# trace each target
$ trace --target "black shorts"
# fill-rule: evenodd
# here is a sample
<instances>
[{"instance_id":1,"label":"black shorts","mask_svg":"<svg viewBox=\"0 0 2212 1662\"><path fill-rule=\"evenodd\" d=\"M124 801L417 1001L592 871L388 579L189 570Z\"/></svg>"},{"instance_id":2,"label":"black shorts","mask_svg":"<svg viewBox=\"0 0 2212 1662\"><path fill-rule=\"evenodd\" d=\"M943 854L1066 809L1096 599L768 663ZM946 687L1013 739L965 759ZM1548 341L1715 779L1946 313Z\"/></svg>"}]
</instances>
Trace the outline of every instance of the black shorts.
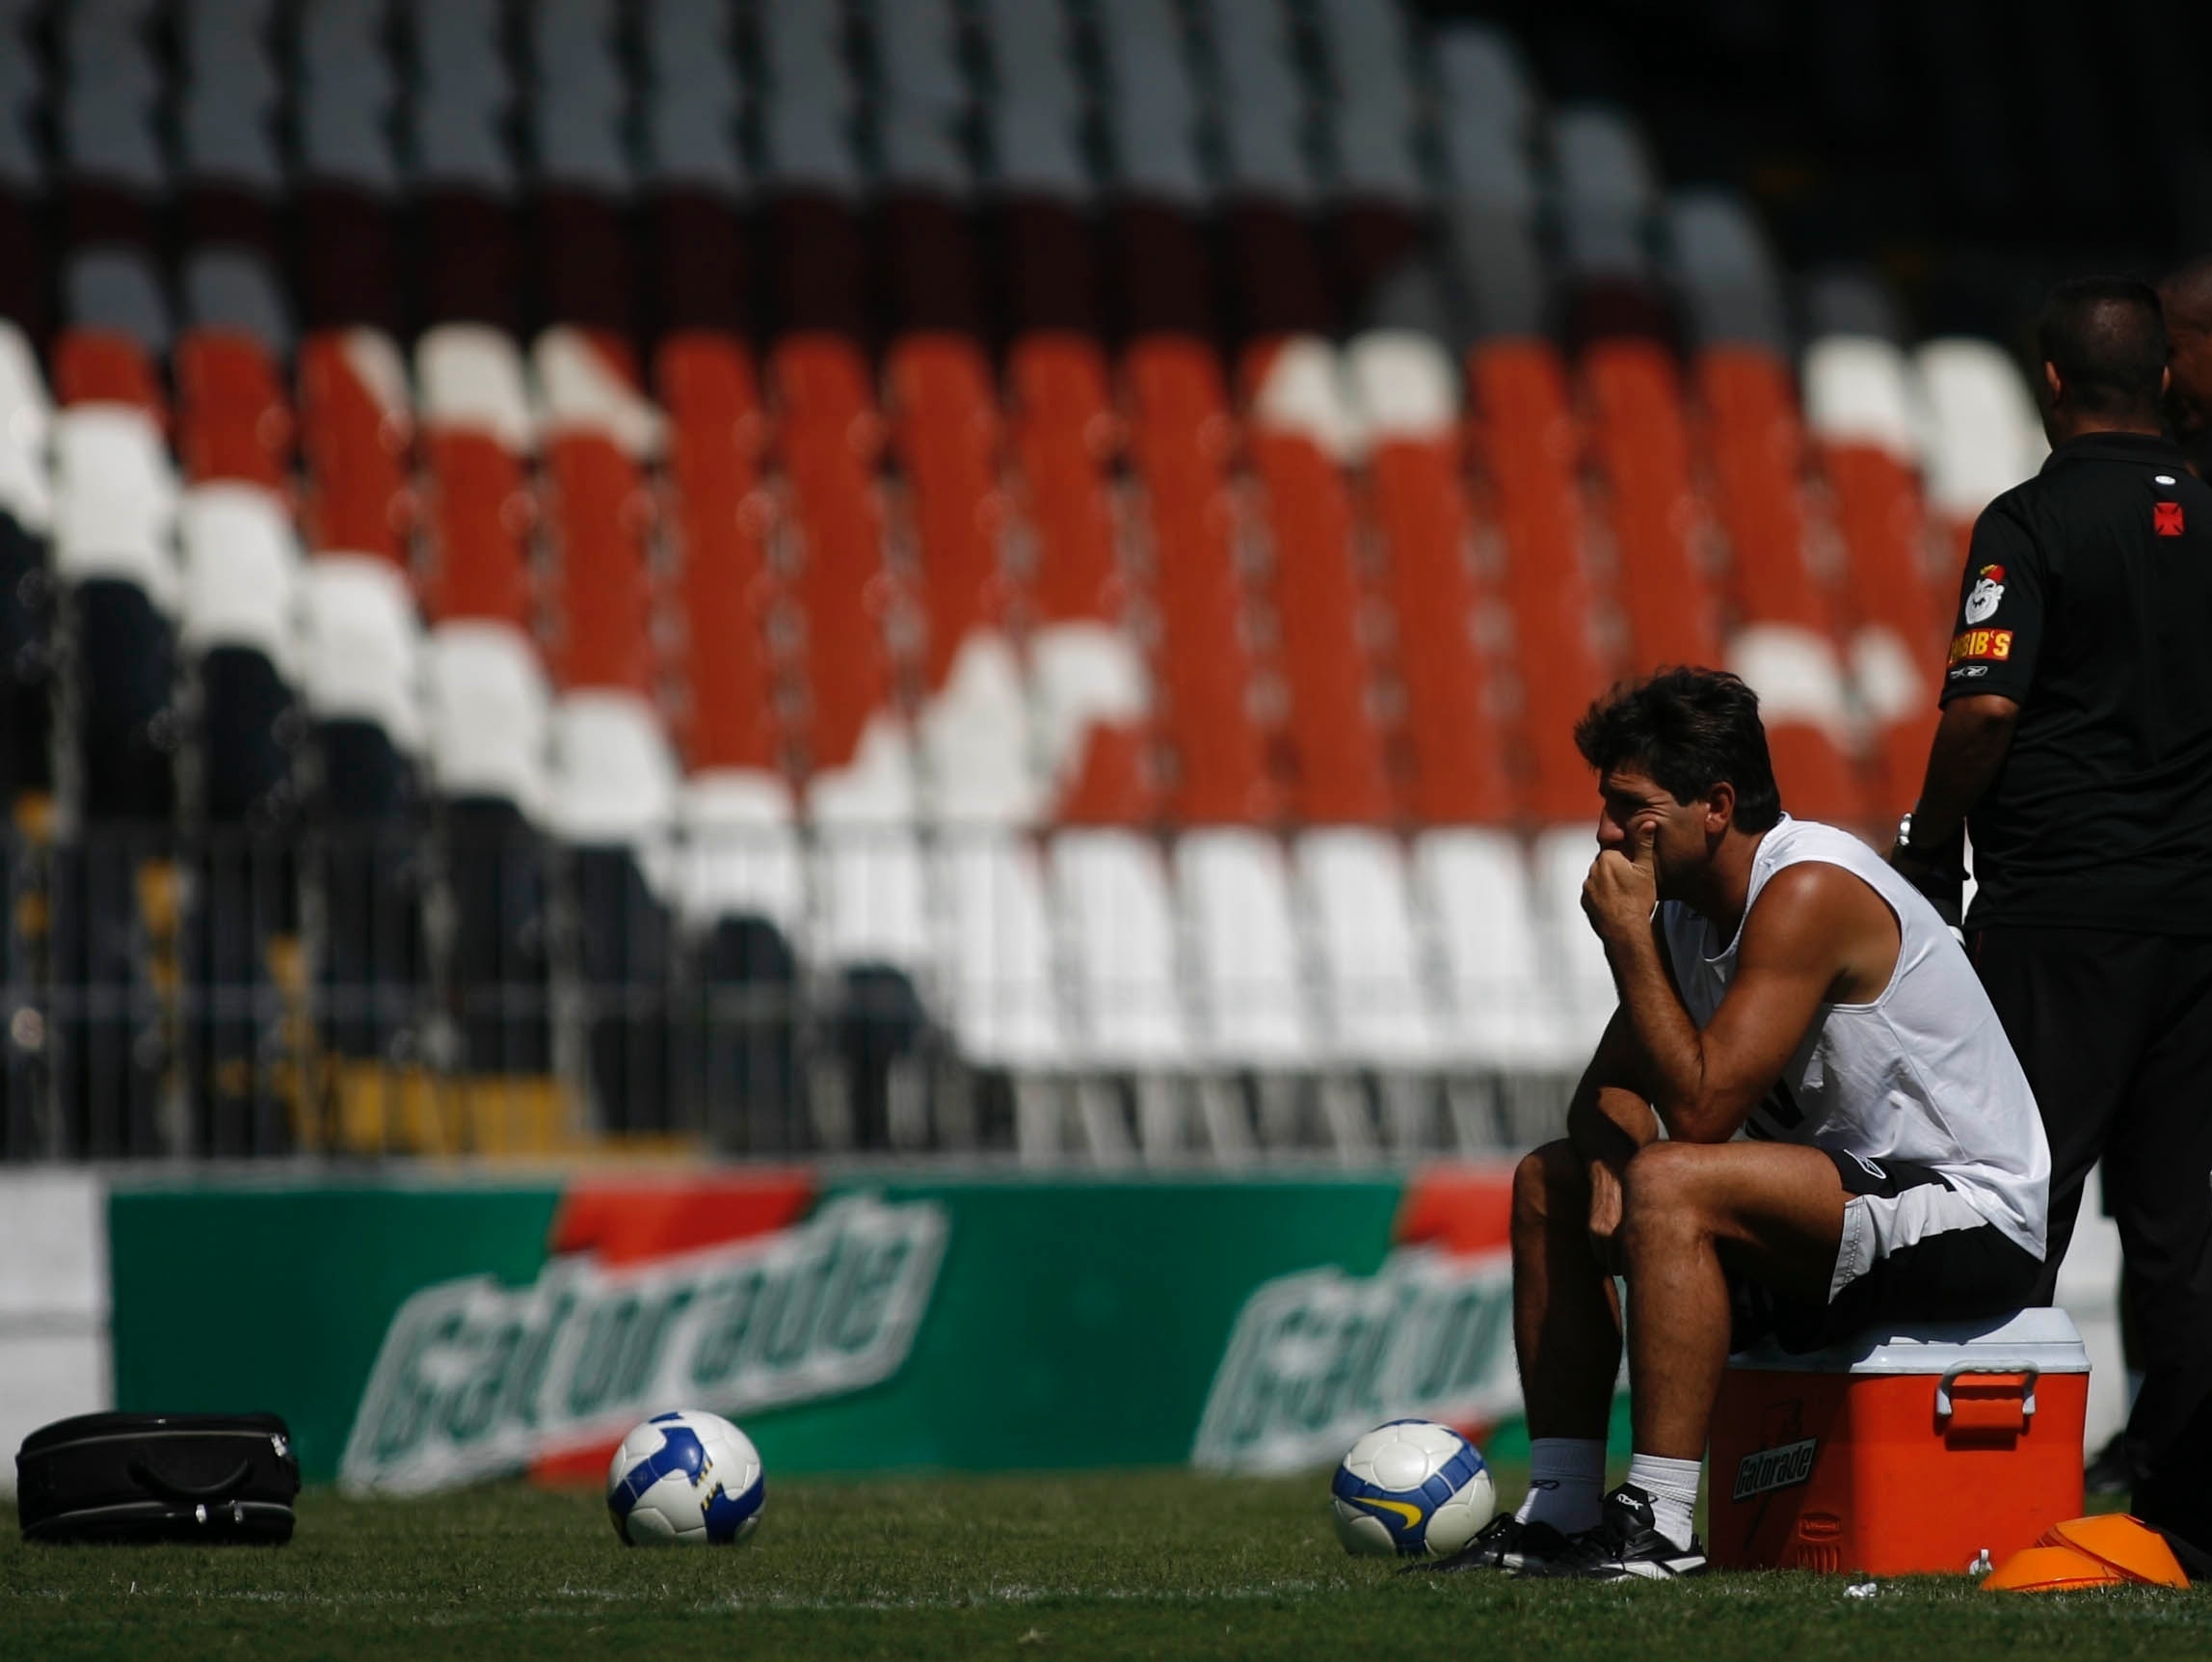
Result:
<instances>
[{"instance_id":1,"label":"black shorts","mask_svg":"<svg viewBox=\"0 0 2212 1662\"><path fill-rule=\"evenodd\" d=\"M1824 1304L1781 1295L1741 1273L1730 1273L1733 1352L1769 1337L1792 1354L1818 1350L1873 1327L1981 1319L2018 1310L2030 1301L2042 1270L2041 1262L1985 1220L1931 1166L1903 1160L1872 1160L1826 1149L1848 1195L1845 1226L1828 1300Z\"/></svg>"}]
</instances>

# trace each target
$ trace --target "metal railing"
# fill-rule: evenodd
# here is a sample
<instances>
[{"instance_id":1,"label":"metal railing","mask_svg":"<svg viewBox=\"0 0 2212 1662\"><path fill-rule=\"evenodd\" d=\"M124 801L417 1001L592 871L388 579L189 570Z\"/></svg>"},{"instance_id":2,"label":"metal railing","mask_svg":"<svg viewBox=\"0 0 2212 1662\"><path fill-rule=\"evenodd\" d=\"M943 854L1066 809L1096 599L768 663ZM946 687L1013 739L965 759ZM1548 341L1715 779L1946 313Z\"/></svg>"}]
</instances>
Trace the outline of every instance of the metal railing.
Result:
<instances>
[{"instance_id":1,"label":"metal railing","mask_svg":"<svg viewBox=\"0 0 2212 1662\"><path fill-rule=\"evenodd\" d=\"M686 851L567 848L522 824L440 812L412 825L186 836L166 827L90 826L54 841L0 836L8 905L0 938L0 1159L18 1161L550 1153L620 1146L769 1156L871 1151L998 1151L1039 1160L1224 1162L1299 1155L1353 1162L1526 1147L1560 1122L1568 1080L1467 1067L1324 1066L1281 1073L1193 1061L1168 1068L1084 1065L1075 1055L1008 1068L964 1054L953 996L1033 1005L1039 989L958 974L926 950L906 961L835 961L818 925L819 893L783 922L739 909L703 917L661 873L681 869ZM1058 940L1053 977L1082 943Z\"/></svg>"}]
</instances>

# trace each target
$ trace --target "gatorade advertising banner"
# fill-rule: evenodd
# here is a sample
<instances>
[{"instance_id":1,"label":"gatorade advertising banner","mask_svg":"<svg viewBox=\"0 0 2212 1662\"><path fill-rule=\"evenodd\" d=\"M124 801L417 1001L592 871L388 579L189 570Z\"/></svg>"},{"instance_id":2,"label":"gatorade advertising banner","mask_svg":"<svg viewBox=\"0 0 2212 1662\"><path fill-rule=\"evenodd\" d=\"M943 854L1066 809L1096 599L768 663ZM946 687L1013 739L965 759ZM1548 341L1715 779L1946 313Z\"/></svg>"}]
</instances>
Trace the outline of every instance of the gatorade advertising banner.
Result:
<instances>
[{"instance_id":1,"label":"gatorade advertising banner","mask_svg":"<svg viewBox=\"0 0 2212 1662\"><path fill-rule=\"evenodd\" d=\"M1239 1311L1204 1407L1191 1457L1195 1465L1224 1471L1294 1472L1334 1461L1361 1434L1389 1419L1420 1416L1478 1434L1520 1411L1521 1398L1511 1340L1511 1270L1506 1242L1506 1200L1495 1179L1436 1173L1412 1187L1398 1219L1399 1243L1373 1275L1352 1275L1333 1266L1300 1272L1263 1283Z\"/></svg>"},{"instance_id":2,"label":"gatorade advertising banner","mask_svg":"<svg viewBox=\"0 0 2212 1662\"><path fill-rule=\"evenodd\" d=\"M511 1288L486 1273L439 1282L413 1295L391 1320L359 1406L339 1470L342 1483L355 1489L422 1490L578 1455L594 1464L636 1424L677 1404L742 1420L776 1406L833 1398L891 1379L905 1360L935 1282L947 1223L944 1207L925 1201L890 1206L859 1193L832 1200L808 1221L743 1240L634 1264L607 1263L588 1252L555 1256L530 1285Z\"/></svg>"},{"instance_id":3,"label":"gatorade advertising banner","mask_svg":"<svg viewBox=\"0 0 2212 1662\"><path fill-rule=\"evenodd\" d=\"M290 1421L306 1477L364 1492L417 1493L503 1475L599 1482L622 1434L655 1411L695 1406L740 1421L775 1472L1057 1468L1193 1462L1217 1470L1282 1470L1325 1463L1375 1422L1417 1413L1480 1432L1519 1412L1510 1344L1506 1172L1457 1166L1402 1177L973 1177L943 1181L743 1168L651 1177L586 1172L556 1180L119 1186L108 1198L117 1405L137 1409L274 1409Z\"/></svg>"}]
</instances>

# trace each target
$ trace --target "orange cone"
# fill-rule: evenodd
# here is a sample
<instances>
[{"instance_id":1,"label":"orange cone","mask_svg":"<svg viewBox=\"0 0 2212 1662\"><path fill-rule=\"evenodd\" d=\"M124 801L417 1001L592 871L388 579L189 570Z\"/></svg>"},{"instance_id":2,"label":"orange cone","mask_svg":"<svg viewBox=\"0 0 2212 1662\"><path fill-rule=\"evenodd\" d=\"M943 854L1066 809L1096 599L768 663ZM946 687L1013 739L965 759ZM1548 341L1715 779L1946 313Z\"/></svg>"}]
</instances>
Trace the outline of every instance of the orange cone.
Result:
<instances>
[{"instance_id":1,"label":"orange cone","mask_svg":"<svg viewBox=\"0 0 2212 1662\"><path fill-rule=\"evenodd\" d=\"M2016 1552L1981 1583L1985 1591L2047 1592L2123 1585L2125 1577L2100 1560L2066 1545L2037 1545Z\"/></svg>"},{"instance_id":2,"label":"orange cone","mask_svg":"<svg viewBox=\"0 0 2212 1662\"><path fill-rule=\"evenodd\" d=\"M2129 1515L2112 1514L2070 1520L2057 1524L2041 1538L2039 1545L2065 1546L2094 1558L2130 1582L2184 1589L2191 1585L2166 1540L2156 1531Z\"/></svg>"}]
</instances>

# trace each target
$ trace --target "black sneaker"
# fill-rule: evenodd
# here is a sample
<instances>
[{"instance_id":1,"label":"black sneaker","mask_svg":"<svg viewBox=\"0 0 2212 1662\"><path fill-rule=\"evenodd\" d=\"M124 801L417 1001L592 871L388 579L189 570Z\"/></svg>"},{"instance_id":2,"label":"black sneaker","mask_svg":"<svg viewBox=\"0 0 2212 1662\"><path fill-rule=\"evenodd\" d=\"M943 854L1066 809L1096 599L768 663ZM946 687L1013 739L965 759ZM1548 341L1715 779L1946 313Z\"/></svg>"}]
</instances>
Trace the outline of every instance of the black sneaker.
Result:
<instances>
[{"instance_id":1,"label":"black sneaker","mask_svg":"<svg viewBox=\"0 0 2212 1662\"><path fill-rule=\"evenodd\" d=\"M1702 1573L1708 1566L1701 1544L1694 1537L1685 1550L1656 1529L1651 1496L1637 1487L1622 1485L1604 1498L1600 1526L1574 1538L1565 1553L1523 1567L1519 1573L1535 1576L1565 1576L1601 1580L1644 1579L1664 1580Z\"/></svg>"},{"instance_id":2,"label":"black sneaker","mask_svg":"<svg viewBox=\"0 0 2212 1662\"><path fill-rule=\"evenodd\" d=\"M1569 1550L1570 1541L1548 1523L1523 1522L1507 1513L1493 1519L1467 1545L1454 1554L1437 1561L1407 1566L1401 1573L1451 1573L1478 1569L1496 1569L1519 1573Z\"/></svg>"}]
</instances>

